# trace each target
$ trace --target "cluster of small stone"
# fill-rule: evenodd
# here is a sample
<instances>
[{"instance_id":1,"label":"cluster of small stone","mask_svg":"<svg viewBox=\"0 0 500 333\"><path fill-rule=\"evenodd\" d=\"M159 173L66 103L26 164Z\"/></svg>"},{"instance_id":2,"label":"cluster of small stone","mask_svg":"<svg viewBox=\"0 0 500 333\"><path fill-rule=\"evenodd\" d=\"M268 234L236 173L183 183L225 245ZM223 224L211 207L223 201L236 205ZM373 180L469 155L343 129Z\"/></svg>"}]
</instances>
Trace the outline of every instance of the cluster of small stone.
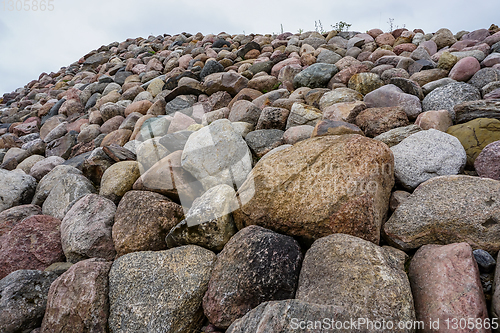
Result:
<instances>
[{"instance_id":1,"label":"cluster of small stone","mask_svg":"<svg viewBox=\"0 0 500 333\"><path fill-rule=\"evenodd\" d=\"M342 326L341 332L385 332L389 328L376 325L381 322L402 323L423 322L426 330L439 319L442 331L456 326L450 319L472 318L475 332L489 332L500 313L500 273L494 273L500 240L500 29L492 24L491 28L453 34L448 28L425 34L422 30L399 29L386 33L381 30L270 35L184 34L132 39L100 47L57 73L46 74L0 99L0 332L228 332L329 332L327 319L342 322L372 321L376 326ZM415 333L419 325L402 325L393 330Z\"/></svg>"}]
</instances>

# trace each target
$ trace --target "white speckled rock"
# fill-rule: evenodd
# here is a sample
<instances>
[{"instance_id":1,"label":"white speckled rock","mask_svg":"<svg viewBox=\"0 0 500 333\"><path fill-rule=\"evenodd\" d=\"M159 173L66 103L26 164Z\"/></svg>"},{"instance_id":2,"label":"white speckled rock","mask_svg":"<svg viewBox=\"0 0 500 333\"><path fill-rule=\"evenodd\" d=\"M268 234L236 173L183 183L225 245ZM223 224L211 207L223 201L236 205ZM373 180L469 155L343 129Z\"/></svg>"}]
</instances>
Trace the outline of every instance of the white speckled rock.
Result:
<instances>
[{"instance_id":1,"label":"white speckled rock","mask_svg":"<svg viewBox=\"0 0 500 333\"><path fill-rule=\"evenodd\" d=\"M410 136L391 148L394 155L395 165L395 177L404 187L411 190L415 188L420 184L433 177L447 175L455 175L461 172L465 165L467 156L465 150L458 139L450 135L435 129L430 129L426 131L421 131Z\"/></svg>"}]
</instances>

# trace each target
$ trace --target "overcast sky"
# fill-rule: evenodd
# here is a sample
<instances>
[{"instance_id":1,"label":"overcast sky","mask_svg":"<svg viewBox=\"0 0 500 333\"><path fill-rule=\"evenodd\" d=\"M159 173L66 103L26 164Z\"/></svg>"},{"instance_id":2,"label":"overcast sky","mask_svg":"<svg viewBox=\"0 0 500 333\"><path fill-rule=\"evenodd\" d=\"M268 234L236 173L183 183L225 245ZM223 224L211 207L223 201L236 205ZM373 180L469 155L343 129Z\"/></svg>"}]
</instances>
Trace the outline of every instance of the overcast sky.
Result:
<instances>
[{"instance_id":1,"label":"overcast sky","mask_svg":"<svg viewBox=\"0 0 500 333\"><path fill-rule=\"evenodd\" d=\"M33 79L37 79L40 73L55 71L76 61L90 51L115 41L122 41L131 37L145 37L167 33L173 35L181 32L215 34L224 31L231 34L248 33L280 33L282 24L284 31L295 33L300 29L306 31L315 30L315 21L321 20L324 30L331 30L331 26L340 21L352 24L351 30L364 32L372 28L379 28L385 31L389 30L388 18L394 19L394 25L411 29L420 28L427 32L434 32L445 26L455 33L461 30L470 31L488 27L493 23L500 25L500 0L475 1L465 0L421 0L417 1L379 0L338 1L326 0L287 1L265 0L242 1L200 0L178 1L124 0L52 0L54 11L9 11L8 0L0 2L0 95L23 86ZM34 0L25 0L31 4Z\"/></svg>"}]
</instances>

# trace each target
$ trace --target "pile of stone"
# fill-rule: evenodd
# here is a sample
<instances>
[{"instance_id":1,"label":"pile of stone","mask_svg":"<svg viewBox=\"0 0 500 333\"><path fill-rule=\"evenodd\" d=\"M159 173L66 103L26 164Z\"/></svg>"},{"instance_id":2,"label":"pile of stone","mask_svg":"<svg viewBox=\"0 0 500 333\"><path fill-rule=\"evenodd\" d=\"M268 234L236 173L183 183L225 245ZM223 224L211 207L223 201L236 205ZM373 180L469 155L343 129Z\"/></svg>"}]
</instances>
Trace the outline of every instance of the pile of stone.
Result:
<instances>
[{"instance_id":1,"label":"pile of stone","mask_svg":"<svg viewBox=\"0 0 500 333\"><path fill-rule=\"evenodd\" d=\"M448 28L425 34L422 30L399 29L385 33L381 30L269 35L183 34L131 39L102 46L57 73L46 74L0 99L0 332L326 332L335 327L343 332L415 332L420 329L468 329L482 333L497 329L500 312L500 272L495 275L496 257L500 249L500 29L492 24L491 28L453 34Z\"/></svg>"}]
</instances>

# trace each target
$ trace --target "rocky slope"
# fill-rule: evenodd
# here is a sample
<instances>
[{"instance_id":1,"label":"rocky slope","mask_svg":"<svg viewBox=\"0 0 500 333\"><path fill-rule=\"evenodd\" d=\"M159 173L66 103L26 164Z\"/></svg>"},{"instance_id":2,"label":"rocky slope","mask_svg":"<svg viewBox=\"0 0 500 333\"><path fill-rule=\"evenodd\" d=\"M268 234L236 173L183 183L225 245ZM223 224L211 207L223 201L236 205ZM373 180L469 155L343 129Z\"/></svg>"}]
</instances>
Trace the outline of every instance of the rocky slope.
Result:
<instances>
[{"instance_id":1,"label":"rocky slope","mask_svg":"<svg viewBox=\"0 0 500 333\"><path fill-rule=\"evenodd\" d=\"M334 326L344 332L415 332L419 328L484 332L496 331L500 309L500 273L494 274L500 240L500 29L493 27L454 34L446 28L426 34L421 30L341 32L268 35L184 34L132 39L103 46L56 73L46 74L0 99L0 332L327 332Z\"/></svg>"}]
</instances>

